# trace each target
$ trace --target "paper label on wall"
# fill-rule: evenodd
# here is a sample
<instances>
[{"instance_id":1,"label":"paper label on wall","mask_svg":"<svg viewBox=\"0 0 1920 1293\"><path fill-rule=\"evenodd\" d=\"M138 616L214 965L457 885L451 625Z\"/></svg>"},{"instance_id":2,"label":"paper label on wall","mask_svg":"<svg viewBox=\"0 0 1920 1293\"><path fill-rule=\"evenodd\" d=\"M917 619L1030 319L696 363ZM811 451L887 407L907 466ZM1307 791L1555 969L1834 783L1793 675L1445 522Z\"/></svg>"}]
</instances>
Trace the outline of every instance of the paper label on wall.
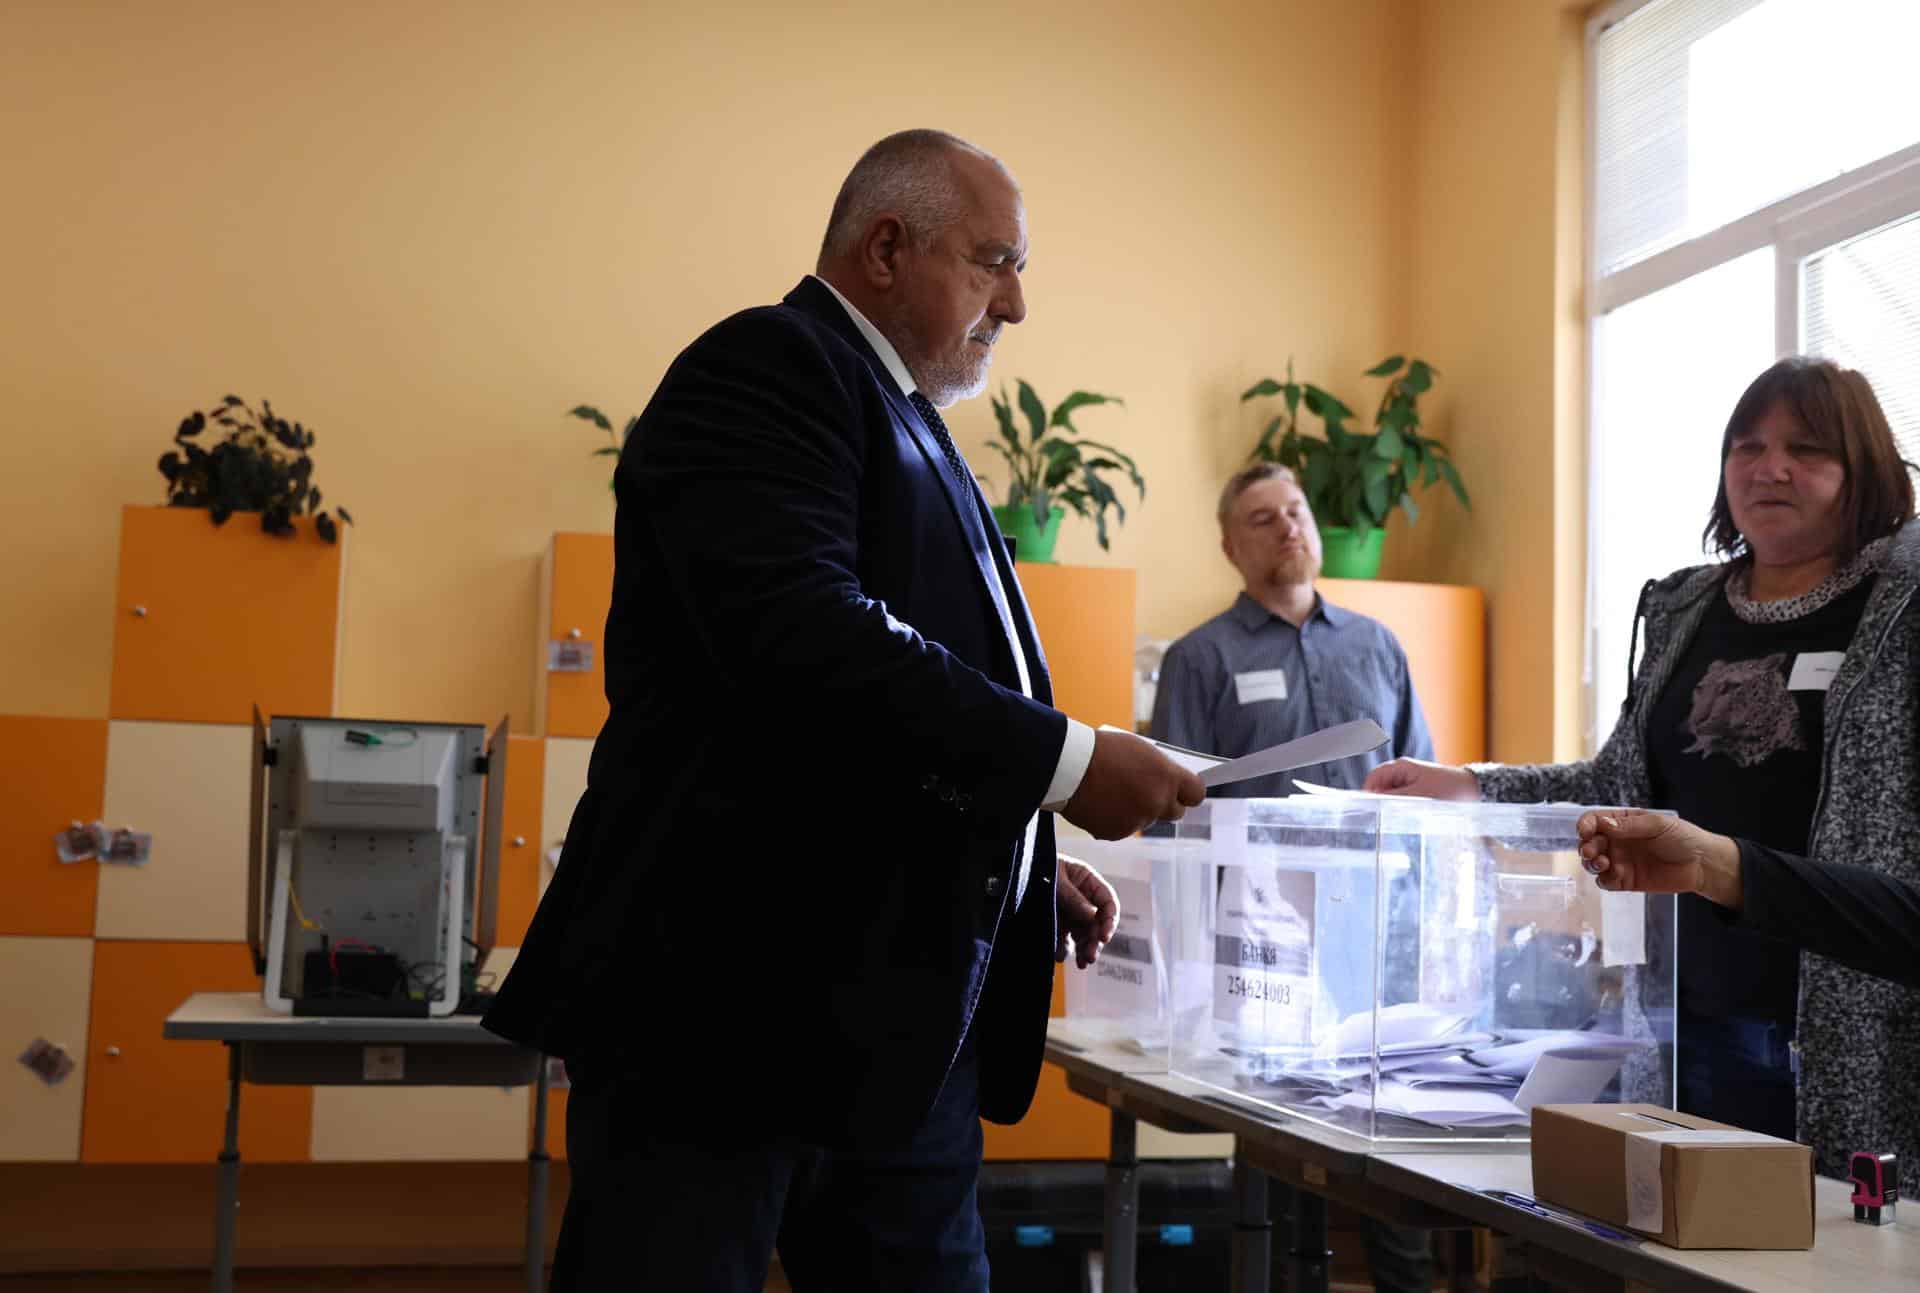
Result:
<instances>
[{"instance_id":1,"label":"paper label on wall","mask_svg":"<svg viewBox=\"0 0 1920 1293\"><path fill-rule=\"evenodd\" d=\"M30 1070L48 1086L55 1086L65 1080L75 1069L76 1063L62 1045L50 1042L43 1038L36 1038L18 1058L19 1062Z\"/></svg>"},{"instance_id":2,"label":"paper label on wall","mask_svg":"<svg viewBox=\"0 0 1920 1293\"><path fill-rule=\"evenodd\" d=\"M125 828L118 828L107 833L104 844L99 848L98 859L103 862L143 866L150 860L153 838L152 833L138 832Z\"/></svg>"},{"instance_id":3,"label":"paper label on wall","mask_svg":"<svg viewBox=\"0 0 1920 1293\"><path fill-rule=\"evenodd\" d=\"M548 640L548 671L553 672L591 672L594 666L594 643L583 639L564 638Z\"/></svg>"},{"instance_id":4,"label":"paper label on wall","mask_svg":"<svg viewBox=\"0 0 1920 1293\"><path fill-rule=\"evenodd\" d=\"M1118 925L1112 939L1101 949L1099 959L1087 972L1088 1000L1094 1014L1105 1016L1154 1017L1159 1009L1159 974L1154 943L1155 920L1151 883L1133 878L1107 877L1119 900L1120 912Z\"/></svg>"},{"instance_id":5,"label":"paper label on wall","mask_svg":"<svg viewBox=\"0 0 1920 1293\"><path fill-rule=\"evenodd\" d=\"M1612 892L1603 890L1600 894L1602 963L1606 968L1646 964L1647 958L1645 943L1646 911L1646 894L1642 892Z\"/></svg>"},{"instance_id":6,"label":"paper label on wall","mask_svg":"<svg viewBox=\"0 0 1920 1293\"><path fill-rule=\"evenodd\" d=\"M1664 1230L1664 1199L1661 1175L1662 1147L1667 1144L1686 1145L1756 1145L1793 1143L1759 1133L1730 1129L1688 1129L1629 1134L1624 1141L1626 1187L1628 1199L1628 1225L1635 1229L1657 1232Z\"/></svg>"},{"instance_id":7,"label":"paper label on wall","mask_svg":"<svg viewBox=\"0 0 1920 1293\"><path fill-rule=\"evenodd\" d=\"M402 1081L404 1077L404 1046L368 1046L363 1048L363 1080L368 1082L383 1081Z\"/></svg>"},{"instance_id":8,"label":"paper label on wall","mask_svg":"<svg viewBox=\"0 0 1920 1293\"><path fill-rule=\"evenodd\" d=\"M1315 876L1313 872L1267 865L1224 868L1215 943L1214 1018L1233 1025L1241 1042L1259 1045L1305 1045L1311 1042L1313 993Z\"/></svg>"},{"instance_id":9,"label":"paper label on wall","mask_svg":"<svg viewBox=\"0 0 1920 1293\"><path fill-rule=\"evenodd\" d=\"M1234 680L1238 702L1243 705L1264 701L1283 701L1288 697L1285 672L1281 669L1243 672L1235 675Z\"/></svg>"},{"instance_id":10,"label":"paper label on wall","mask_svg":"<svg viewBox=\"0 0 1920 1293\"><path fill-rule=\"evenodd\" d=\"M55 835L56 855L61 864L70 864L97 859L101 841L105 839L105 830L103 825L97 822L90 826L77 821L66 830Z\"/></svg>"},{"instance_id":11,"label":"paper label on wall","mask_svg":"<svg viewBox=\"0 0 1920 1293\"><path fill-rule=\"evenodd\" d=\"M1793 691L1813 690L1818 691L1828 691L1845 658L1843 651L1801 653L1796 656L1788 681L1788 690Z\"/></svg>"}]
</instances>

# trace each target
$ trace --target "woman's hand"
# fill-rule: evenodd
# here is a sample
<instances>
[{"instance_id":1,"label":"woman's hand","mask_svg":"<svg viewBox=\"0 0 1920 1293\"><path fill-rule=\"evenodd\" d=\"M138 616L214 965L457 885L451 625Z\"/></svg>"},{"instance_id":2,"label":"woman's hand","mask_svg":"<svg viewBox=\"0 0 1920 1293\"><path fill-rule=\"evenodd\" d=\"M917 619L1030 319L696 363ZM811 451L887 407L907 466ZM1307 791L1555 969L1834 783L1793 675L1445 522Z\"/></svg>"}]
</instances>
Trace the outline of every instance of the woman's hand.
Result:
<instances>
[{"instance_id":1,"label":"woman's hand","mask_svg":"<svg viewBox=\"0 0 1920 1293\"><path fill-rule=\"evenodd\" d=\"M1582 863L1603 890L1666 893L1696 893L1736 912L1743 904L1739 850L1733 839L1706 831L1679 818L1638 809L1626 808L1588 812L1577 822Z\"/></svg>"},{"instance_id":2,"label":"woman's hand","mask_svg":"<svg viewBox=\"0 0 1920 1293\"><path fill-rule=\"evenodd\" d=\"M1467 768L1408 758L1399 758L1372 768L1362 787L1366 792L1418 796L1448 800L1478 801L1481 797L1478 781Z\"/></svg>"}]
</instances>

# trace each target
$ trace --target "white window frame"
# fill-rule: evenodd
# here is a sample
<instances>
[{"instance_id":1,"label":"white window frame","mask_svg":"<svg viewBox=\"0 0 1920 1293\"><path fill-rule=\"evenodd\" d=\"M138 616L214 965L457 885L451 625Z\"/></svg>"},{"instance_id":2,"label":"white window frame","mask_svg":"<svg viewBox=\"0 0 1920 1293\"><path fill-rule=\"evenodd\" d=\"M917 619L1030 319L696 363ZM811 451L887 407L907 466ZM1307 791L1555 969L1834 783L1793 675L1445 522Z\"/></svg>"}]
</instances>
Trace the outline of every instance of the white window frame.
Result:
<instances>
[{"instance_id":1,"label":"white window frame","mask_svg":"<svg viewBox=\"0 0 1920 1293\"><path fill-rule=\"evenodd\" d=\"M1600 642L1597 615L1604 447L1594 429L1600 425L1601 319L1613 311L1754 251L1773 248L1776 287L1775 358L1801 350L1803 264L1806 259L1838 243L1920 213L1920 144L1915 144L1789 196L1604 276L1599 273L1595 195L1597 191L1597 44L1600 34L1654 0L1621 0L1589 17L1585 35L1585 183L1587 454L1586 626L1580 719L1586 755L1594 753L1611 729L1613 716L1597 714L1597 672L1602 651L1624 660L1627 642ZM1665 571L1647 571L1639 578L1656 577Z\"/></svg>"}]
</instances>

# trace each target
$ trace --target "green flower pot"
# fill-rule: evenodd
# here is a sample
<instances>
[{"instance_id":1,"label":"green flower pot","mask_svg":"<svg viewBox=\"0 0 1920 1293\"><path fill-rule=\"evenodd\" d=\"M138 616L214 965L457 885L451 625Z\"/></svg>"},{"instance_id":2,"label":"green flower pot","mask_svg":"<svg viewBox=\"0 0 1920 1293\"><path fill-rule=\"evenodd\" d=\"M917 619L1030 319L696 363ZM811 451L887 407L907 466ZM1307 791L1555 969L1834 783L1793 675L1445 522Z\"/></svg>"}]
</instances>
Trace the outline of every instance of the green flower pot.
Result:
<instances>
[{"instance_id":1,"label":"green flower pot","mask_svg":"<svg viewBox=\"0 0 1920 1293\"><path fill-rule=\"evenodd\" d=\"M1323 550L1322 574L1328 578L1371 579L1378 577L1384 539L1384 529L1375 527L1359 530L1342 527L1323 527L1320 532Z\"/></svg>"},{"instance_id":2,"label":"green flower pot","mask_svg":"<svg viewBox=\"0 0 1920 1293\"><path fill-rule=\"evenodd\" d=\"M1014 507L996 506L991 509L1002 534L1014 541L1015 560L1026 562L1051 563L1064 510L1060 507L1051 507L1045 527L1037 526L1032 508L1026 504Z\"/></svg>"}]
</instances>

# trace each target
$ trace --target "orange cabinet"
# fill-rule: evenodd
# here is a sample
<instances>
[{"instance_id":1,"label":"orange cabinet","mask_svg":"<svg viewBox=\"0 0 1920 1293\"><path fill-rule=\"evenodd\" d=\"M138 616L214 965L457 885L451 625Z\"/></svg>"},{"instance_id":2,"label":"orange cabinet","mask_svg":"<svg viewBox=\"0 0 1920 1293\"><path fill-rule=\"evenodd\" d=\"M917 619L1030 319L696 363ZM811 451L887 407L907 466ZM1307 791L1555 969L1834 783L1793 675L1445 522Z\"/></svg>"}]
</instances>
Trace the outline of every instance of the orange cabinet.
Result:
<instances>
[{"instance_id":1,"label":"orange cabinet","mask_svg":"<svg viewBox=\"0 0 1920 1293\"><path fill-rule=\"evenodd\" d=\"M328 1085L313 1088L312 1157L315 1162L442 1161L508 1161L526 1158L529 1145L529 1109L524 1088L473 1086L416 1086Z\"/></svg>"},{"instance_id":2,"label":"orange cabinet","mask_svg":"<svg viewBox=\"0 0 1920 1293\"><path fill-rule=\"evenodd\" d=\"M102 816L108 729L105 720L0 716L0 894L0 935L89 936L93 934L100 865L94 862L61 863L53 838L75 820L90 822Z\"/></svg>"},{"instance_id":3,"label":"orange cabinet","mask_svg":"<svg viewBox=\"0 0 1920 1293\"><path fill-rule=\"evenodd\" d=\"M75 1161L79 1158L84 1093L88 1082L88 988L92 962L91 941L82 938L0 937L0 982L16 989L0 994L0 1035L17 1056L38 1038L64 1048L75 1066L62 1080L50 1085L24 1065L9 1063L0 1068L0 1163L28 1161Z\"/></svg>"},{"instance_id":4,"label":"orange cabinet","mask_svg":"<svg viewBox=\"0 0 1920 1293\"><path fill-rule=\"evenodd\" d=\"M227 1055L221 1043L162 1039L163 1020L195 992L258 990L245 943L127 942L102 940L94 944L81 1160L100 1163L213 1162L221 1147L227 1094ZM240 1143L243 1160L284 1162L308 1159L312 1123L312 1092L309 1087L247 1086L242 1089Z\"/></svg>"},{"instance_id":5,"label":"orange cabinet","mask_svg":"<svg viewBox=\"0 0 1920 1293\"><path fill-rule=\"evenodd\" d=\"M1057 708L1096 729L1104 723L1132 730L1136 573L1131 569L1020 563L1016 570L1046 654ZM1045 1065L1031 1110L1020 1123L1010 1127L983 1124L987 1159L1103 1159L1108 1148L1109 1122L1107 1110L1067 1090L1063 1071ZM1079 972L1070 964L1056 968L1051 1015L1064 1015L1065 975Z\"/></svg>"},{"instance_id":6,"label":"orange cabinet","mask_svg":"<svg viewBox=\"0 0 1920 1293\"><path fill-rule=\"evenodd\" d=\"M1065 1071L1051 1064L1042 1066L1033 1103L1022 1121L1008 1127L982 1121L985 1160L1105 1159L1109 1146L1110 1117L1106 1108L1067 1090ZM1065 974L1080 972L1069 962L1056 968L1051 1016L1065 1014Z\"/></svg>"},{"instance_id":7,"label":"orange cabinet","mask_svg":"<svg viewBox=\"0 0 1920 1293\"><path fill-rule=\"evenodd\" d=\"M565 1139L566 1115L569 1091L565 1085L550 1087L548 1108L547 1151L551 1158L557 1161L565 1161L567 1156ZM537 1099L537 1092L529 1092L529 1110L533 1108L532 1101ZM564 1070L560 1070L556 1076L564 1077ZM557 1065L558 1061L550 1061Z\"/></svg>"},{"instance_id":8,"label":"orange cabinet","mask_svg":"<svg viewBox=\"0 0 1920 1293\"><path fill-rule=\"evenodd\" d=\"M219 528L199 509L130 506L123 508L109 713L118 719L245 724L256 703L265 714L326 715L335 711L344 552L350 530L334 545L318 539L310 519L296 522L296 534L280 538L260 532L256 515L240 513Z\"/></svg>"},{"instance_id":9,"label":"orange cabinet","mask_svg":"<svg viewBox=\"0 0 1920 1293\"><path fill-rule=\"evenodd\" d=\"M497 883L499 887L494 943L498 947L520 947L540 896L542 867L542 802L545 784L545 741L536 737L512 736L509 745Z\"/></svg>"},{"instance_id":10,"label":"orange cabinet","mask_svg":"<svg viewBox=\"0 0 1920 1293\"><path fill-rule=\"evenodd\" d=\"M554 737L546 743L541 822L544 838L537 891L543 894L552 876L559 849L564 843L579 801L587 786L594 742L585 739Z\"/></svg>"},{"instance_id":11,"label":"orange cabinet","mask_svg":"<svg viewBox=\"0 0 1920 1293\"><path fill-rule=\"evenodd\" d=\"M112 721L109 730L104 805L109 826L125 825L153 835L150 861L138 866L107 864L100 868L94 935L102 938L213 942L245 938L246 922L248 778L252 748L251 727L221 724Z\"/></svg>"},{"instance_id":12,"label":"orange cabinet","mask_svg":"<svg viewBox=\"0 0 1920 1293\"><path fill-rule=\"evenodd\" d=\"M611 602L614 562L611 534L555 533L552 538L542 576L541 638L536 651L536 731L548 736L596 737L607 716L603 656L605 624ZM553 642L572 642L592 647L592 668L578 672L561 672L550 669L550 647Z\"/></svg>"},{"instance_id":13,"label":"orange cabinet","mask_svg":"<svg viewBox=\"0 0 1920 1293\"><path fill-rule=\"evenodd\" d=\"M1317 585L1325 600L1379 620L1395 633L1407 655L1411 677L1434 740L1436 757L1442 763L1458 764L1486 758L1486 674L1484 597L1478 587L1388 581L1323 579Z\"/></svg>"},{"instance_id":14,"label":"orange cabinet","mask_svg":"<svg viewBox=\"0 0 1920 1293\"><path fill-rule=\"evenodd\" d=\"M1021 562L1016 571L1034 619L1048 663L1056 708L1096 728L1104 724L1133 729L1133 659L1135 631L1136 572L1129 568L1081 567Z\"/></svg>"}]
</instances>

